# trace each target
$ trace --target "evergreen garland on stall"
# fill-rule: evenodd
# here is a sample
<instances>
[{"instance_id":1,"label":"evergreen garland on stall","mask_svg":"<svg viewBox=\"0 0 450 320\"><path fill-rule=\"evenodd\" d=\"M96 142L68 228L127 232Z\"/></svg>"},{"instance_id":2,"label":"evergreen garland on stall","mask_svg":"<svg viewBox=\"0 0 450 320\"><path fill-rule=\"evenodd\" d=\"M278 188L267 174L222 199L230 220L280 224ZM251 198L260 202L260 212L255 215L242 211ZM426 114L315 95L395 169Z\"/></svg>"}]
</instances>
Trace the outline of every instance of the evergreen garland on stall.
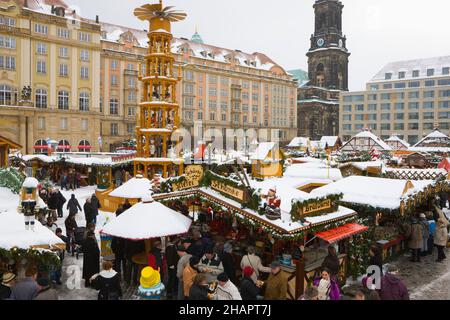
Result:
<instances>
[{"instance_id":1,"label":"evergreen garland on stall","mask_svg":"<svg viewBox=\"0 0 450 320\"><path fill-rule=\"evenodd\" d=\"M2 263L2 265L17 265L24 261L30 265L43 266L47 271L54 267L57 268L61 267L61 261L57 253L53 252L49 250L29 248L27 249L15 248L8 250L0 248L0 260ZM1 272L6 270L0 270Z\"/></svg>"},{"instance_id":2,"label":"evergreen garland on stall","mask_svg":"<svg viewBox=\"0 0 450 320\"><path fill-rule=\"evenodd\" d=\"M331 208L325 209L315 213L309 214L308 213L308 217L320 216L326 213L331 213L337 211L339 206L339 202L343 197L343 194L335 194L320 198L306 199L308 200L301 201L294 199L292 201L291 217L293 222L300 221L303 217L299 214L302 208L311 204L318 203L322 202L329 199L331 200Z\"/></svg>"},{"instance_id":3,"label":"evergreen garland on stall","mask_svg":"<svg viewBox=\"0 0 450 320\"><path fill-rule=\"evenodd\" d=\"M0 169L0 187L4 187L10 189L13 193L18 194L20 191L23 183L25 179L26 178L15 169L13 168L2 168L4 169Z\"/></svg>"},{"instance_id":4,"label":"evergreen garland on stall","mask_svg":"<svg viewBox=\"0 0 450 320\"><path fill-rule=\"evenodd\" d=\"M372 227L365 232L360 234L355 235L349 239L348 256L348 270L349 274L355 279L361 275L366 274L369 263L369 251L371 243L373 240L373 234L374 228ZM359 224L368 226L369 222L368 219L359 218L357 222Z\"/></svg>"}]
</instances>

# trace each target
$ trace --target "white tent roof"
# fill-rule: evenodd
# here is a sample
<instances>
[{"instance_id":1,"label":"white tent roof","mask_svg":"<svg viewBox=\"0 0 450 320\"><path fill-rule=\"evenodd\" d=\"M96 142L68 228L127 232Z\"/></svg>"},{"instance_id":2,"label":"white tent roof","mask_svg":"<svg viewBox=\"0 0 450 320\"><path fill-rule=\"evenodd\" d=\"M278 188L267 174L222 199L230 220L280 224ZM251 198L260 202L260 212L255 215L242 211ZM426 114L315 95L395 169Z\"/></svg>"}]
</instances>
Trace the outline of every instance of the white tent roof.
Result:
<instances>
[{"instance_id":1,"label":"white tent roof","mask_svg":"<svg viewBox=\"0 0 450 320\"><path fill-rule=\"evenodd\" d=\"M273 142L263 142L258 145L258 146L251 158L251 160L265 160L271 150L274 149L275 145L275 143Z\"/></svg>"},{"instance_id":2,"label":"white tent roof","mask_svg":"<svg viewBox=\"0 0 450 320\"><path fill-rule=\"evenodd\" d=\"M292 139L292 140L288 145L288 147L293 147L291 148L300 147L309 147L310 139L306 137L296 137Z\"/></svg>"},{"instance_id":3,"label":"white tent roof","mask_svg":"<svg viewBox=\"0 0 450 320\"><path fill-rule=\"evenodd\" d=\"M169 208L158 202L154 201L152 202L141 202L133 206L118 217L104 226L100 233L133 240L140 240L156 238L166 236L182 234L187 233L192 222L189 218Z\"/></svg>"},{"instance_id":4,"label":"white tent roof","mask_svg":"<svg viewBox=\"0 0 450 320\"><path fill-rule=\"evenodd\" d=\"M123 198L128 199L139 199L146 195L149 195L152 184L150 180L144 177L140 178L135 177L131 179L119 187L112 191L109 195L113 197Z\"/></svg>"}]
</instances>

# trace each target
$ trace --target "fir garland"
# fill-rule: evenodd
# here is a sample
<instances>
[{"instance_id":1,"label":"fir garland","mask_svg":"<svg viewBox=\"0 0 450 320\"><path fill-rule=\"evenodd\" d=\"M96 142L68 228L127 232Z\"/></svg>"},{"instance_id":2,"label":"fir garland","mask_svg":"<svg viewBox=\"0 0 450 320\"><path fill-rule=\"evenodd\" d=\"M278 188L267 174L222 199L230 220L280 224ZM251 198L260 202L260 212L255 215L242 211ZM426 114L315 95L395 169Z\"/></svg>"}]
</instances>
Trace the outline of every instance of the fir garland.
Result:
<instances>
[{"instance_id":1,"label":"fir garland","mask_svg":"<svg viewBox=\"0 0 450 320\"><path fill-rule=\"evenodd\" d=\"M16 169L12 168L2 168L4 169L0 169L0 187L5 187L9 189L14 193L17 194L19 193L23 183L25 179L25 177L19 173Z\"/></svg>"},{"instance_id":2,"label":"fir garland","mask_svg":"<svg viewBox=\"0 0 450 320\"><path fill-rule=\"evenodd\" d=\"M312 214L308 214L308 217L320 216L326 213L331 213L337 211L339 206L339 202L343 197L343 193L339 194L335 194L320 198L309 199L301 201L294 199L292 201L291 217L293 222L299 221L303 218L300 214L300 209L311 204L322 202L329 199L332 203L331 208L326 209Z\"/></svg>"},{"instance_id":3,"label":"fir garland","mask_svg":"<svg viewBox=\"0 0 450 320\"><path fill-rule=\"evenodd\" d=\"M61 267L61 261L58 255L54 252L47 250L30 248L26 249L16 248L16 247L8 250L0 248L0 261L4 262L5 265L10 265L10 261L13 260L16 265L24 260L28 263L34 265L39 265L45 267L48 271L52 266L57 268Z\"/></svg>"}]
</instances>

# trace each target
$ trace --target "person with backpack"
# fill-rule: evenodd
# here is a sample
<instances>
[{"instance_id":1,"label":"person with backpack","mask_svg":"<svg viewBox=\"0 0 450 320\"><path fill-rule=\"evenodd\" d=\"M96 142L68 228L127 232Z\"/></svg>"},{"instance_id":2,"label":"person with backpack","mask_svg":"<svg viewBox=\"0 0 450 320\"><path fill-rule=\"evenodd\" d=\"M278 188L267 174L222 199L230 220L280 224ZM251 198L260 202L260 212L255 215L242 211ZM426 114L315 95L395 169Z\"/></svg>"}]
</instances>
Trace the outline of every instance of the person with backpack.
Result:
<instances>
[{"instance_id":1,"label":"person with backpack","mask_svg":"<svg viewBox=\"0 0 450 320\"><path fill-rule=\"evenodd\" d=\"M104 261L102 264L102 271L96 275L92 276L90 280L94 288L99 291L98 296L98 300L119 300L122 296L122 291L119 274L113 269L113 264L109 261Z\"/></svg>"}]
</instances>

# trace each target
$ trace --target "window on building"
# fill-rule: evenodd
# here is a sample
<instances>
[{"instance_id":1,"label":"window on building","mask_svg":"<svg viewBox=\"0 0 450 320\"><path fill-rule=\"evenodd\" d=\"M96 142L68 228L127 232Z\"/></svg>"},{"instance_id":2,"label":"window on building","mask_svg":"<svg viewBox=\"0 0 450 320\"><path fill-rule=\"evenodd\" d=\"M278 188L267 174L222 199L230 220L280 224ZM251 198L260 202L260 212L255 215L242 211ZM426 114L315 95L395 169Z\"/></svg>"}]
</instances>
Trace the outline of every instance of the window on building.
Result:
<instances>
[{"instance_id":1,"label":"window on building","mask_svg":"<svg viewBox=\"0 0 450 320\"><path fill-rule=\"evenodd\" d=\"M113 70L117 70L118 66L118 61L116 60L111 60L111 69Z\"/></svg>"},{"instance_id":2,"label":"window on building","mask_svg":"<svg viewBox=\"0 0 450 320\"><path fill-rule=\"evenodd\" d=\"M428 69L427 70L427 76L434 76L435 72L435 69L431 68L430 68Z\"/></svg>"},{"instance_id":3,"label":"window on building","mask_svg":"<svg viewBox=\"0 0 450 320\"><path fill-rule=\"evenodd\" d=\"M442 70L442 75L450 75L450 67L443 67Z\"/></svg>"},{"instance_id":4,"label":"window on building","mask_svg":"<svg viewBox=\"0 0 450 320\"><path fill-rule=\"evenodd\" d=\"M414 92L409 92L408 94L408 98L411 99L419 99L419 92L417 91L412 91Z\"/></svg>"},{"instance_id":5,"label":"window on building","mask_svg":"<svg viewBox=\"0 0 450 320\"><path fill-rule=\"evenodd\" d=\"M439 112L438 117L439 115L439 119L448 119L446 120L450 119L450 112Z\"/></svg>"},{"instance_id":6,"label":"window on building","mask_svg":"<svg viewBox=\"0 0 450 320\"><path fill-rule=\"evenodd\" d=\"M381 106L381 110L382 110L386 111L391 109L391 104L389 103L382 103Z\"/></svg>"},{"instance_id":7,"label":"window on building","mask_svg":"<svg viewBox=\"0 0 450 320\"><path fill-rule=\"evenodd\" d=\"M376 121L377 119L377 114L368 114L368 120L371 121Z\"/></svg>"},{"instance_id":8,"label":"window on building","mask_svg":"<svg viewBox=\"0 0 450 320\"><path fill-rule=\"evenodd\" d=\"M343 120L346 121L351 121L352 119L352 115L343 115Z\"/></svg>"},{"instance_id":9,"label":"window on building","mask_svg":"<svg viewBox=\"0 0 450 320\"><path fill-rule=\"evenodd\" d=\"M450 101L440 101L439 104L439 108L450 108Z\"/></svg>"},{"instance_id":10,"label":"window on building","mask_svg":"<svg viewBox=\"0 0 450 320\"><path fill-rule=\"evenodd\" d=\"M385 73L385 80L391 80L392 78L392 73Z\"/></svg>"},{"instance_id":11,"label":"window on building","mask_svg":"<svg viewBox=\"0 0 450 320\"><path fill-rule=\"evenodd\" d=\"M197 115L197 120L203 120L203 112L198 112Z\"/></svg>"},{"instance_id":12,"label":"window on building","mask_svg":"<svg viewBox=\"0 0 450 320\"><path fill-rule=\"evenodd\" d=\"M128 101L132 102L136 101L136 95L134 91L129 91L128 94Z\"/></svg>"},{"instance_id":13,"label":"window on building","mask_svg":"<svg viewBox=\"0 0 450 320\"><path fill-rule=\"evenodd\" d=\"M79 110L82 111L89 111L90 103L90 96L88 92L81 92L79 98Z\"/></svg>"},{"instance_id":14,"label":"window on building","mask_svg":"<svg viewBox=\"0 0 450 320\"><path fill-rule=\"evenodd\" d=\"M13 18L5 16L0 16L0 24L2 25L11 26L15 26L16 24L16 20Z\"/></svg>"},{"instance_id":15,"label":"window on building","mask_svg":"<svg viewBox=\"0 0 450 320\"><path fill-rule=\"evenodd\" d=\"M352 110L352 106L348 105L346 105L343 107L345 113L346 112L351 112Z\"/></svg>"},{"instance_id":16,"label":"window on building","mask_svg":"<svg viewBox=\"0 0 450 320\"><path fill-rule=\"evenodd\" d=\"M83 61L89 61L89 50L82 49L80 52L80 59Z\"/></svg>"},{"instance_id":17,"label":"window on building","mask_svg":"<svg viewBox=\"0 0 450 320\"><path fill-rule=\"evenodd\" d=\"M119 134L119 132L118 123L111 123L110 126L110 132L111 136L118 136Z\"/></svg>"},{"instance_id":18,"label":"window on building","mask_svg":"<svg viewBox=\"0 0 450 320\"><path fill-rule=\"evenodd\" d=\"M34 27L34 31L37 33L44 34L48 34L48 26L43 24L35 24Z\"/></svg>"},{"instance_id":19,"label":"window on building","mask_svg":"<svg viewBox=\"0 0 450 320\"><path fill-rule=\"evenodd\" d=\"M428 101L423 103L423 108L426 109L434 109L434 102L432 101Z\"/></svg>"},{"instance_id":20,"label":"window on building","mask_svg":"<svg viewBox=\"0 0 450 320\"><path fill-rule=\"evenodd\" d=\"M60 129L63 130L68 130L68 118L61 118L60 121Z\"/></svg>"},{"instance_id":21,"label":"window on building","mask_svg":"<svg viewBox=\"0 0 450 320\"><path fill-rule=\"evenodd\" d=\"M118 84L117 76L116 75L112 75L111 78L111 86L117 86Z\"/></svg>"},{"instance_id":22,"label":"window on building","mask_svg":"<svg viewBox=\"0 0 450 320\"><path fill-rule=\"evenodd\" d=\"M395 123L394 126L394 130L404 130L404 124L402 123Z\"/></svg>"},{"instance_id":23,"label":"window on building","mask_svg":"<svg viewBox=\"0 0 450 320\"><path fill-rule=\"evenodd\" d=\"M47 90L43 89L37 89L36 92L36 108L47 108Z\"/></svg>"},{"instance_id":24,"label":"window on building","mask_svg":"<svg viewBox=\"0 0 450 320\"><path fill-rule=\"evenodd\" d=\"M391 94L389 93L382 93L381 96L381 100L390 100L391 98Z\"/></svg>"},{"instance_id":25,"label":"window on building","mask_svg":"<svg viewBox=\"0 0 450 320\"><path fill-rule=\"evenodd\" d=\"M435 92L433 91L424 91L424 98L434 98L435 96Z\"/></svg>"},{"instance_id":26,"label":"window on building","mask_svg":"<svg viewBox=\"0 0 450 320\"><path fill-rule=\"evenodd\" d=\"M399 93L395 93L394 96L397 100L403 100L405 96L405 93L403 92L397 92Z\"/></svg>"},{"instance_id":27,"label":"window on building","mask_svg":"<svg viewBox=\"0 0 450 320\"><path fill-rule=\"evenodd\" d=\"M119 113L119 103L117 98L111 98L110 101L110 114L113 115L118 115Z\"/></svg>"},{"instance_id":28,"label":"window on building","mask_svg":"<svg viewBox=\"0 0 450 320\"><path fill-rule=\"evenodd\" d=\"M46 74L46 61L38 60L37 63L37 73L42 74Z\"/></svg>"},{"instance_id":29,"label":"window on building","mask_svg":"<svg viewBox=\"0 0 450 320\"><path fill-rule=\"evenodd\" d=\"M364 115L360 114L356 114L355 116L355 120L358 121L363 121L364 119Z\"/></svg>"},{"instance_id":30,"label":"window on building","mask_svg":"<svg viewBox=\"0 0 450 320\"><path fill-rule=\"evenodd\" d=\"M135 126L135 124L129 123L127 125L127 133L130 135L134 134Z\"/></svg>"},{"instance_id":31,"label":"window on building","mask_svg":"<svg viewBox=\"0 0 450 320\"><path fill-rule=\"evenodd\" d=\"M384 123L380 125L380 129L384 131L387 130L391 130L391 125L387 123Z\"/></svg>"},{"instance_id":32,"label":"window on building","mask_svg":"<svg viewBox=\"0 0 450 320\"><path fill-rule=\"evenodd\" d=\"M408 143L412 145L416 144L418 141L419 140L418 135L408 135Z\"/></svg>"},{"instance_id":33,"label":"window on building","mask_svg":"<svg viewBox=\"0 0 450 320\"><path fill-rule=\"evenodd\" d=\"M0 84L0 105L11 105L12 99L11 101L12 95L12 90L10 86L6 85Z\"/></svg>"},{"instance_id":34,"label":"window on building","mask_svg":"<svg viewBox=\"0 0 450 320\"><path fill-rule=\"evenodd\" d=\"M221 121L225 122L227 119L227 115L225 114L221 114Z\"/></svg>"},{"instance_id":35,"label":"window on building","mask_svg":"<svg viewBox=\"0 0 450 320\"><path fill-rule=\"evenodd\" d=\"M364 105L357 105L355 106L356 110L357 111L364 111Z\"/></svg>"},{"instance_id":36,"label":"window on building","mask_svg":"<svg viewBox=\"0 0 450 320\"><path fill-rule=\"evenodd\" d=\"M361 130L365 127L364 126L363 124L355 124L355 130Z\"/></svg>"},{"instance_id":37,"label":"window on building","mask_svg":"<svg viewBox=\"0 0 450 320\"><path fill-rule=\"evenodd\" d=\"M62 90L58 92L58 109L63 110L68 110L69 108L69 92L64 90Z\"/></svg>"},{"instance_id":38,"label":"window on building","mask_svg":"<svg viewBox=\"0 0 450 320\"><path fill-rule=\"evenodd\" d=\"M68 77L68 65L66 64L60 64L59 69L59 76L64 77Z\"/></svg>"},{"instance_id":39,"label":"window on building","mask_svg":"<svg viewBox=\"0 0 450 320\"><path fill-rule=\"evenodd\" d=\"M136 108L134 107L128 107L128 113L127 111L128 116L130 116L131 117L136 115Z\"/></svg>"},{"instance_id":40,"label":"window on building","mask_svg":"<svg viewBox=\"0 0 450 320\"><path fill-rule=\"evenodd\" d=\"M47 53L47 45L44 43L37 43L36 48L37 54L46 55Z\"/></svg>"},{"instance_id":41,"label":"window on building","mask_svg":"<svg viewBox=\"0 0 450 320\"><path fill-rule=\"evenodd\" d=\"M371 84L373 85L370 85L370 91L378 91L379 89L379 85L375 84Z\"/></svg>"},{"instance_id":42,"label":"window on building","mask_svg":"<svg viewBox=\"0 0 450 320\"><path fill-rule=\"evenodd\" d=\"M408 109L411 110L418 110L419 108L419 103L417 102L412 102L408 103Z\"/></svg>"},{"instance_id":43,"label":"window on building","mask_svg":"<svg viewBox=\"0 0 450 320\"><path fill-rule=\"evenodd\" d=\"M0 56L0 67L1 69L14 70L16 69L16 62L15 57L9 56Z\"/></svg>"},{"instance_id":44,"label":"window on building","mask_svg":"<svg viewBox=\"0 0 450 320\"><path fill-rule=\"evenodd\" d=\"M395 103L395 110L404 110L404 103Z\"/></svg>"},{"instance_id":45,"label":"window on building","mask_svg":"<svg viewBox=\"0 0 450 320\"><path fill-rule=\"evenodd\" d=\"M402 71L398 73L398 78L400 79L404 79L406 75L406 72Z\"/></svg>"},{"instance_id":46,"label":"window on building","mask_svg":"<svg viewBox=\"0 0 450 320\"><path fill-rule=\"evenodd\" d=\"M133 77L129 77L128 80L128 87L131 88L135 88L136 84L135 78Z\"/></svg>"},{"instance_id":47,"label":"window on building","mask_svg":"<svg viewBox=\"0 0 450 320\"><path fill-rule=\"evenodd\" d=\"M57 35L59 38L63 38L67 39L70 38L70 33L69 29L65 28L58 28L57 31Z\"/></svg>"},{"instance_id":48,"label":"window on building","mask_svg":"<svg viewBox=\"0 0 450 320\"><path fill-rule=\"evenodd\" d=\"M397 89L401 89L406 88L406 83L402 82L400 83L395 83L394 87Z\"/></svg>"},{"instance_id":49,"label":"window on building","mask_svg":"<svg viewBox=\"0 0 450 320\"><path fill-rule=\"evenodd\" d=\"M392 89L393 86L392 83L386 83L388 84L383 84L383 89L386 89L384 90L388 89Z\"/></svg>"},{"instance_id":50,"label":"window on building","mask_svg":"<svg viewBox=\"0 0 450 320\"><path fill-rule=\"evenodd\" d=\"M78 35L79 35L78 40L84 42L91 42L91 34L86 32L79 32Z\"/></svg>"},{"instance_id":51,"label":"window on building","mask_svg":"<svg viewBox=\"0 0 450 320\"><path fill-rule=\"evenodd\" d=\"M419 81L415 81L413 82L409 82L408 85L409 88L416 88L420 87L420 83Z\"/></svg>"},{"instance_id":52,"label":"window on building","mask_svg":"<svg viewBox=\"0 0 450 320\"><path fill-rule=\"evenodd\" d=\"M381 120L383 121L390 120L390 114L388 113L382 113L381 116Z\"/></svg>"},{"instance_id":53,"label":"window on building","mask_svg":"<svg viewBox=\"0 0 450 320\"><path fill-rule=\"evenodd\" d=\"M438 86L449 86L450 84L450 79L440 79L442 80L438 80Z\"/></svg>"},{"instance_id":54,"label":"window on building","mask_svg":"<svg viewBox=\"0 0 450 320\"><path fill-rule=\"evenodd\" d=\"M350 124L344 124L343 126L343 130L348 131L350 131L352 127L352 125Z\"/></svg>"},{"instance_id":55,"label":"window on building","mask_svg":"<svg viewBox=\"0 0 450 320\"><path fill-rule=\"evenodd\" d=\"M423 123L423 130L433 130L434 128L434 124L432 123Z\"/></svg>"},{"instance_id":56,"label":"window on building","mask_svg":"<svg viewBox=\"0 0 450 320\"><path fill-rule=\"evenodd\" d=\"M45 130L45 117L38 117L38 129L41 130Z\"/></svg>"},{"instance_id":57,"label":"window on building","mask_svg":"<svg viewBox=\"0 0 450 320\"><path fill-rule=\"evenodd\" d=\"M368 100L371 101L377 100L377 94L369 94L368 96Z\"/></svg>"},{"instance_id":58,"label":"window on building","mask_svg":"<svg viewBox=\"0 0 450 320\"><path fill-rule=\"evenodd\" d=\"M59 57L62 58L68 58L69 56L69 51L67 47L60 47L59 50Z\"/></svg>"},{"instance_id":59,"label":"window on building","mask_svg":"<svg viewBox=\"0 0 450 320\"><path fill-rule=\"evenodd\" d=\"M428 80L426 81L425 82L425 86L427 87L431 87L435 86L435 80Z\"/></svg>"},{"instance_id":60,"label":"window on building","mask_svg":"<svg viewBox=\"0 0 450 320\"><path fill-rule=\"evenodd\" d=\"M412 75L412 76L416 78L420 76L420 71L418 70L413 70Z\"/></svg>"},{"instance_id":61,"label":"window on building","mask_svg":"<svg viewBox=\"0 0 450 320\"><path fill-rule=\"evenodd\" d=\"M433 120L434 118L434 112L424 112L423 115L423 119L426 120Z\"/></svg>"},{"instance_id":62,"label":"window on building","mask_svg":"<svg viewBox=\"0 0 450 320\"><path fill-rule=\"evenodd\" d=\"M409 113L408 115L408 119L411 120L419 120L419 113L417 112L415 113Z\"/></svg>"},{"instance_id":63,"label":"window on building","mask_svg":"<svg viewBox=\"0 0 450 320\"><path fill-rule=\"evenodd\" d=\"M450 130L450 122L443 122L439 123L439 128L443 130Z\"/></svg>"},{"instance_id":64,"label":"window on building","mask_svg":"<svg viewBox=\"0 0 450 320\"><path fill-rule=\"evenodd\" d=\"M89 77L89 67L85 66L82 66L80 70L80 75L81 79L88 79Z\"/></svg>"},{"instance_id":65,"label":"window on building","mask_svg":"<svg viewBox=\"0 0 450 320\"><path fill-rule=\"evenodd\" d=\"M450 97L450 90L442 90L439 92L439 96L442 98L443 97Z\"/></svg>"},{"instance_id":66,"label":"window on building","mask_svg":"<svg viewBox=\"0 0 450 320\"><path fill-rule=\"evenodd\" d=\"M395 120L404 120L404 113L396 113L395 116Z\"/></svg>"}]
</instances>

